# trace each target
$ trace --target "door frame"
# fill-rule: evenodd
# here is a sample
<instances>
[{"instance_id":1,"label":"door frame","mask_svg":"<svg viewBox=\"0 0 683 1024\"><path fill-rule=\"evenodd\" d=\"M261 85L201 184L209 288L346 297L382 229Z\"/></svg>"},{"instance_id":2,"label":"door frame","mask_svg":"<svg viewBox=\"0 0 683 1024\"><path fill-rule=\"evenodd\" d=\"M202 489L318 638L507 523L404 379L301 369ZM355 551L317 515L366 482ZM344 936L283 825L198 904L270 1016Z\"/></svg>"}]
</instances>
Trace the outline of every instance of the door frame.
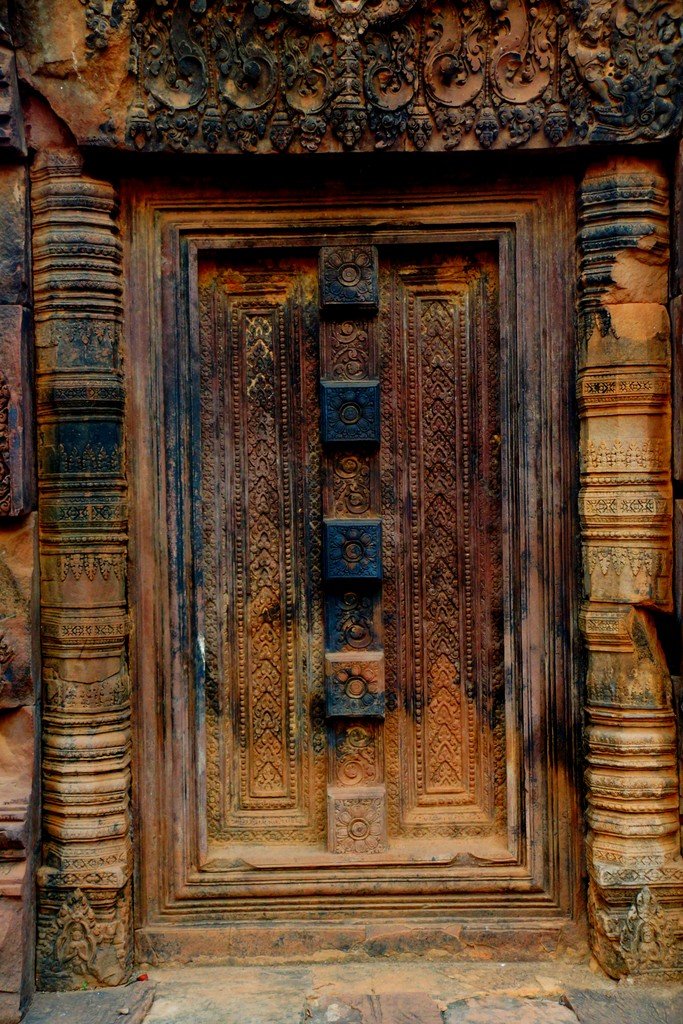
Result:
<instances>
[{"instance_id":1,"label":"door frame","mask_svg":"<svg viewBox=\"0 0 683 1024\"><path fill-rule=\"evenodd\" d=\"M128 293L143 297L128 306L127 421L131 503L130 584L132 623L130 658L134 697L134 798L137 824L136 921L139 954L146 959L162 956L171 942L174 959L196 955L301 957L303 948L366 951L382 932L390 946L397 929L417 949L431 944L471 957L473 946L507 955L538 957L563 941L581 917L581 856L576 571L576 415L574 403L574 182L568 178L512 180L469 189L436 181L430 186L354 189L335 184L312 206L301 186L262 193L254 210L254 194L237 181L221 188L128 180L122 185ZM543 778L556 780L556 789L541 780L534 798L521 806L521 814L534 815L543 802L548 848L523 852L515 894L503 900L491 891L495 876L467 884L467 866L450 888L441 881L421 893L395 878L378 898L363 883L362 869L352 878L336 875L334 906L310 878L300 899L282 898L288 883L272 876L262 893L273 910L263 924L263 903L245 900L238 911L224 892L225 880L202 873L202 827L196 816L196 800L188 795L182 815L168 798L185 778L201 778L202 772L187 771L192 713L188 708L187 731L169 722L168 710L178 704L158 675L170 672L169 644L160 641L166 613L155 604L155 588L144 585L163 571L164 553L154 549L150 505L164 515L165 495L150 503L139 499L155 476L159 456L144 424L152 407L162 423L158 341L167 322L185 346L188 327L177 314L184 305L197 310L191 287L199 251L213 234L213 249L280 224L309 242L321 217L326 227L371 228L389 237L402 219L406 230L457 233L461 241L495 242L501 261L501 324L507 315L514 334L509 341L518 398L522 391L518 354L535 351L540 366L537 417L520 415L518 465L529 468L538 453L546 508L534 507L519 525L541 538L528 547L533 559L519 562L519 574L531 572L526 623L538 631L525 641L523 674L533 681L545 717L546 749L529 730L524 736L527 791L534 774L534 757L544 765ZM167 743L178 735L186 769L170 768ZM183 843L183 836L200 837L198 845ZM161 289L169 281L176 282L180 292ZM506 296L505 280L514 280L514 291ZM529 482L523 475L515 503ZM166 726L160 725L159 709L166 709Z\"/></svg>"}]
</instances>

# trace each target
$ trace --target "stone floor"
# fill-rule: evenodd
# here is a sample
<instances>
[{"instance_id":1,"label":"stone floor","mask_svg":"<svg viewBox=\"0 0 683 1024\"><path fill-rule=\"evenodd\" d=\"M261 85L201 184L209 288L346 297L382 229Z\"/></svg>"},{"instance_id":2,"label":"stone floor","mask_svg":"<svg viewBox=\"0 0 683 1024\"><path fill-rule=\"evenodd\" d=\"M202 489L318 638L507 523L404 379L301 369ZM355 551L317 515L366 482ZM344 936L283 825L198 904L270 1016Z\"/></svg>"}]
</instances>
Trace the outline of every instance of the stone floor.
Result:
<instances>
[{"instance_id":1,"label":"stone floor","mask_svg":"<svg viewBox=\"0 0 683 1024\"><path fill-rule=\"evenodd\" d=\"M653 989L610 981L593 965L558 962L530 963L461 963L405 959L398 962L329 963L294 966L198 966L149 970L149 980L110 992L38 996L24 1022L28 1024L147 1024L683 1024L683 987Z\"/></svg>"},{"instance_id":2,"label":"stone floor","mask_svg":"<svg viewBox=\"0 0 683 1024\"><path fill-rule=\"evenodd\" d=\"M406 960L398 962L325 964L296 967L196 967L150 971L150 979L156 982L156 999L144 1024L609 1024L683 1024L683 988L653 991L627 984L618 985L589 964L549 963L462 963Z\"/></svg>"}]
</instances>

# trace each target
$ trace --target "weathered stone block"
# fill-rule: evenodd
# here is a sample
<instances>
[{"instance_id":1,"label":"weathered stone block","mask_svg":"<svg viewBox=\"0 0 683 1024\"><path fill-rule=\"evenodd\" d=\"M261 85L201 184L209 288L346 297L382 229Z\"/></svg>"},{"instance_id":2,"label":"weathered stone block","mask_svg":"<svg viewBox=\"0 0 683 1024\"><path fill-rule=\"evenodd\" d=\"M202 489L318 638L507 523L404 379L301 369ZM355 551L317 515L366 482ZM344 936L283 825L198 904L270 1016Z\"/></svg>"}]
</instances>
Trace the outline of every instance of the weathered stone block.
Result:
<instances>
[{"instance_id":1,"label":"weathered stone block","mask_svg":"<svg viewBox=\"0 0 683 1024\"><path fill-rule=\"evenodd\" d=\"M582 346L582 362L585 367L602 366L668 366L670 361L670 329L668 312L664 304L653 302L640 302L594 306L582 316L580 324L580 335Z\"/></svg>"},{"instance_id":2,"label":"weathered stone block","mask_svg":"<svg viewBox=\"0 0 683 1024\"><path fill-rule=\"evenodd\" d=\"M0 167L0 304L21 304L26 302L28 297L28 255L27 172L24 166L5 165ZM0 49L0 77L2 73L1 47Z\"/></svg>"},{"instance_id":3,"label":"weathered stone block","mask_svg":"<svg viewBox=\"0 0 683 1024\"><path fill-rule=\"evenodd\" d=\"M395 993L381 993L372 995L350 992L308 999L302 1019L314 1024L373 1024L378 1021L386 1024L442 1024L441 1014L435 1001L427 993L403 991Z\"/></svg>"},{"instance_id":4,"label":"weathered stone block","mask_svg":"<svg viewBox=\"0 0 683 1024\"><path fill-rule=\"evenodd\" d=\"M24 890L27 868L26 861L11 863L0 863L0 993L17 993L17 1001L22 982L24 947L24 935L22 895L28 895Z\"/></svg>"},{"instance_id":5,"label":"weathered stone block","mask_svg":"<svg viewBox=\"0 0 683 1024\"><path fill-rule=\"evenodd\" d=\"M0 517L23 515L33 507L35 486L30 368L28 344L28 314L18 305L0 306Z\"/></svg>"},{"instance_id":6,"label":"weathered stone block","mask_svg":"<svg viewBox=\"0 0 683 1024\"><path fill-rule=\"evenodd\" d=\"M35 697L33 664L36 639L34 627L33 602L35 587L36 558L35 547L35 515L20 522L7 524L0 531L0 709L34 702Z\"/></svg>"},{"instance_id":7,"label":"weathered stone block","mask_svg":"<svg viewBox=\"0 0 683 1024\"><path fill-rule=\"evenodd\" d=\"M683 992L679 986L671 987L658 984L656 988L648 990L640 986L629 988L622 986L609 990L587 988L583 989L568 987L565 998L577 1016L580 1024L631 1024L678 1024L683 1018Z\"/></svg>"},{"instance_id":8,"label":"weathered stone block","mask_svg":"<svg viewBox=\"0 0 683 1024\"><path fill-rule=\"evenodd\" d=\"M668 184L665 172L660 163L628 157L618 157L590 169L582 184L580 210L580 243L582 256L579 283L584 306L608 306L624 303L666 303L668 294L669 228L668 219Z\"/></svg>"},{"instance_id":9,"label":"weathered stone block","mask_svg":"<svg viewBox=\"0 0 683 1024\"><path fill-rule=\"evenodd\" d=\"M384 656L378 652L373 652L362 657L351 658L346 654L327 654L325 661L325 679L327 712L328 716L372 717L382 718L384 714Z\"/></svg>"},{"instance_id":10,"label":"weathered stone block","mask_svg":"<svg viewBox=\"0 0 683 1024\"><path fill-rule=\"evenodd\" d=\"M386 795L384 786L348 789L332 787L328 788L328 847L332 853L379 853L387 848L386 818Z\"/></svg>"},{"instance_id":11,"label":"weathered stone block","mask_svg":"<svg viewBox=\"0 0 683 1024\"><path fill-rule=\"evenodd\" d=\"M502 995L498 996L476 997L460 1000L450 1004L445 1014L445 1024L577 1024L577 1017L569 1008L556 1001L545 999L528 999Z\"/></svg>"},{"instance_id":12,"label":"weathered stone block","mask_svg":"<svg viewBox=\"0 0 683 1024\"><path fill-rule=\"evenodd\" d=\"M54 1024L57 1020L72 1024L110 1024L114 1021L120 1021L124 1024L143 1024L154 1000L155 986L153 982L139 982L134 985L70 993L37 993L31 1004L24 1024Z\"/></svg>"},{"instance_id":13,"label":"weathered stone block","mask_svg":"<svg viewBox=\"0 0 683 1024\"><path fill-rule=\"evenodd\" d=\"M15 55L9 38L0 25L0 152L4 150L20 155L26 154L26 148L17 79Z\"/></svg>"},{"instance_id":14,"label":"weathered stone block","mask_svg":"<svg viewBox=\"0 0 683 1024\"><path fill-rule=\"evenodd\" d=\"M4 861L22 859L29 850L31 841L32 809L31 804L36 768L36 744L34 709L26 707L0 712L0 869Z\"/></svg>"}]
</instances>

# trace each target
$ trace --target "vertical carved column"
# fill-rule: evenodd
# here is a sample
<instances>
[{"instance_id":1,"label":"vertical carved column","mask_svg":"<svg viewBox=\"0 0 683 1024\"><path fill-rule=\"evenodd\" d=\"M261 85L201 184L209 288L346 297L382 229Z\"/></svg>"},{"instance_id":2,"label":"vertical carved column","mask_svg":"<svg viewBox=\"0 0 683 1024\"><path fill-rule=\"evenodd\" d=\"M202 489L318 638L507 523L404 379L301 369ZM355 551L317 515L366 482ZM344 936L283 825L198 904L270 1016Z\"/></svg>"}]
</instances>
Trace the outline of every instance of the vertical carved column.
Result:
<instances>
[{"instance_id":1,"label":"vertical carved column","mask_svg":"<svg viewBox=\"0 0 683 1024\"><path fill-rule=\"evenodd\" d=\"M680 859L676 743L670 677L650 609L671 610L672 530L670 363L670 331L667 311L668 207L666 179L656 164L630 158L595 167L585 176L580 195L580 355L578 388L581 423L580 461L581 477L580 505L585 599L581 622L589 654L587 684L587 768L589 908L595 953L610 974L665 974L682 968L683 863Z\"/></svg>"},{"instance_id":2,"label":"vertical carved column","mask_svg":"<svg viewBox=\"0 0 683 1024\"><path fill-rule=\"evenodd\" d=\"M379 460L380 424L379 357L376 324L378 301L378 255L374 246L322 247L320 262L321 305L325 316L321 325L321 382L322 440L325 447L324 528L323 562L328 614L345 607L352 614L363 605L375 625L373 650L365 648L365 634L357 646L351 631L342 640L330 629L326 638L325 679L330 750L328 796L328 849L337 854L376 854L387 847L387 821L383 755L384 680L381 620L382 545Z\"/></svg>"},{"instance_id":3,"label":"vertical carved column","mask_svg":"<svg viewBox=\"0 0 683 1024\"><path fill-rule=\"evenodd\" d=\"M38 979L43 987L70 988L121 983L130 968L130 713L126 650L126 496L123 437L123 388L120 357L121 293L121 248L115 220L115 195L111 185L84 177L77 157L55 153L41 159L33 178L33 203L39 457L42 639L44 691L43 744L43 865L39 872Z\"/></svg>"}]
</instances>

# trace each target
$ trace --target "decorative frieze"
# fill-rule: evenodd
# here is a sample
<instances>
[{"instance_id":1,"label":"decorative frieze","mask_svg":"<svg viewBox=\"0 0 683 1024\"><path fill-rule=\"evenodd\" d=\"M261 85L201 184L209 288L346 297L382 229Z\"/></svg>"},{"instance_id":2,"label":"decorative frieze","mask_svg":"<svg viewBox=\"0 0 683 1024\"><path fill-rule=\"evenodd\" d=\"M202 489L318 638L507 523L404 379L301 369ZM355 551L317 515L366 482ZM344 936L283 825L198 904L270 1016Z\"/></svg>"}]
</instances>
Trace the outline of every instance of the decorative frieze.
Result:
<instances>
[{"instance_id":1,"label":"decorative frieze","mask_svg":"<svg viewBox=\"0 0 683 1024\"><path fill-rule=\"evenodd\" d=\"M679 794L676 736L670 675L649 608L671 610L672 528L670 369L669 323L665 305L668 258L668 213L666 180L656 163L623 159L597 167L586 174L580 196L580 358L577 396L581 420L579 509L582 532L585 606L580 619L588 651L586 782L591 921L594 950L610 974L664 974L683 968L683 949L678 941L683 905L683 866L680 849Z\"/></svg>"},{"instance_id":2,"label":"decorative frieze","mask_svg":"<svg viewBox=\"0 0 683 1024\"><path fill-rule=\"evenodd\" d=\"M574 2L567 0L478 0L469 4L408 0L280 0L270 3L224 0L188 4L183 0L125 3L116 0L94 3L84 2L82 78L95 75L110 44L122 62L129 40L131 76L127 121L93 122L88 141L157 150L208 151L314 151L320 149L440 149L570 145L657 139L673 132L681 119L681 10L673 0Z\"/></svg>"},{"instance_id":3,"label":"decorative frieze","mask_svg":"<svg viewBox=\"0 0 683 1024\"><path fill-rule=\"evenodd\" d=\"M130 903L131 853L129 800L130 778L130 690L126 662L126 493L123 427L123 388L119 342L121 318L121 247L115 222L115 195L111 185L83 176L79 158L67 153L49 153L38 162L33 178L33 206L39 451L41 589L44 696L43 733L43 864L39 871L38 977L41 985L57 989L123 983L131 965Z\"/></svg>"}]
</instances>

